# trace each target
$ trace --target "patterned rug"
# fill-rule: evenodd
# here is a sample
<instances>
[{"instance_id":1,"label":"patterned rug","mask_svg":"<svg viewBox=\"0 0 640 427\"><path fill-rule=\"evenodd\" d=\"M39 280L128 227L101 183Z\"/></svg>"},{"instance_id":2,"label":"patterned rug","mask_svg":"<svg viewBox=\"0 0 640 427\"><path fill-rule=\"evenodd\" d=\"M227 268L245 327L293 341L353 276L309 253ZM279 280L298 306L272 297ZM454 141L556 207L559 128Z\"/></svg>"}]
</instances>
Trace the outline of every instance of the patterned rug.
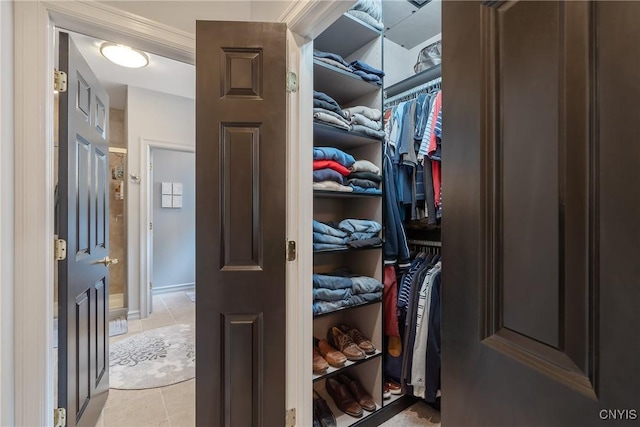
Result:
<instances>
[{"instance_id":1,"label":"patterned rug","mask_svg":"<svg viewBox=\"0 0 640 427\"><path fill-rule=\"evenodd\" d=\"M110 387L117 389L144 389L162 387L195 378L195 339L194 328L188 324L179 324L151 330L136 334L111 344L110 349Z\"/></svg>"}]
</instances>

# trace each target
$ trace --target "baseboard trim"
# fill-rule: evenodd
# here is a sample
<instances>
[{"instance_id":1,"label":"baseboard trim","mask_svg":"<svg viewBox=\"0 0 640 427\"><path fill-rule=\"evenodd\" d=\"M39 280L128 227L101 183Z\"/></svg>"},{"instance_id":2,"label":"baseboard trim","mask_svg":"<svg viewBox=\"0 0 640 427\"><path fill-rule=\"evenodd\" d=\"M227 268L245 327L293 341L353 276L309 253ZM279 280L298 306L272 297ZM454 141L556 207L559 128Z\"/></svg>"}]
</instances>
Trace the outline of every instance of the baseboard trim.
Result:
<instances>
[{"instance_id":1,"label":"baseboard trim","mask_svg":"<svg viewBox=\"0 0 640 427\"><path fill-rule=\"evenodd\" d=\"M110 310L109 313L109 320L123 316L126 316L129 320L130 318L127 308L115 308L117 309Z\"/></svg>"},{"instance_id":2,"label":"baseboard trim","mask_svg":"<svg viewBox=\"0 0 640 427\"><path fill-rule=\"evenodd\" d=\"M132 310L134 311L129 311L127 315L127 319L130 321L131 320L136 320L140 319L140 310Z\"/></svg>"},{"instance_id":3,"label":"baseboard trim","mask_svg":"<svg viewBox=\"0 0 640 427\"><path fill-rule=\"evenodd\" d=\"M184 291L195 291L195 283L184 283L186 284L181 284L169 285L156 288L153 288L152 293L154 296L173 292Z\"/></svg>"}]
</instances>

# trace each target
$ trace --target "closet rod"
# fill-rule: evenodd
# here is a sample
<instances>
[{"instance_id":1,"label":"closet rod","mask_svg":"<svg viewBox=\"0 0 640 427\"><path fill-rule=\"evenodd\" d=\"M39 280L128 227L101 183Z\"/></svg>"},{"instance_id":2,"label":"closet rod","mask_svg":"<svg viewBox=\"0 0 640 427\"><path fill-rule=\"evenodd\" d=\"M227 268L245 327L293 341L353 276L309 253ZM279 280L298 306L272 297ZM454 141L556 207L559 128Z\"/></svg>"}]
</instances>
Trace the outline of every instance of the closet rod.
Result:
<instances>
[{"instance_id":1,"label":"closet rod","mask_svg":"<svg viewBox=\"0 0 640 427\"><path fill-rule=\"evenodd\" d=\"M422 246L433 247L442 247L442 242L435 241L419 240L412 240L410 239L406 242L410 245Z\"/></svg>"},{"instance_id":2,"label":"closet rod","mask_svg":"<svg viewBox=\"0 0 640 427\"><path fill-rule=\"evenodd\" d=\"M440 77L435 79L398 94L384 100L385 105L393 102L403 98L404 97L418 93L419 93L436 85L441 83L442 78Z\"/></svg>"}]
</instances>

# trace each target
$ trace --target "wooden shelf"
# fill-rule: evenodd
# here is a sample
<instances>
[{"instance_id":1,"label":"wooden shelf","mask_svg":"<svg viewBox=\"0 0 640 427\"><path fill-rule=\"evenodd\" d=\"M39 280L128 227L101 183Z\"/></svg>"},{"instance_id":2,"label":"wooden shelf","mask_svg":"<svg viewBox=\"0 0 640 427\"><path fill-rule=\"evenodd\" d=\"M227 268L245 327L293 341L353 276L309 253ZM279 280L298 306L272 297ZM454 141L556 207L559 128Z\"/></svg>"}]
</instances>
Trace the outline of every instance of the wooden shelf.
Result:
<instances>
[{"instance_id":1,"label":"wooden shelf","mask_svg":"<svg viewBox=\"0 0 640 427\"><path fill-rule=\"evenodd\" d=\"M313 380L314 382L337 375L338 374L353 366L359 365L367 362L374 359L381 357L382 353L379 349L375 351L377 352L371 355L367 355L364 359L357 361L351 361L347 360L343 366L339 368L329 367L326 373L318 375L313 373Z\"/></svg>"},{"instance_id":2,"label":"wooden shelf","mask_svg":"<svg viewBox=\"0 0 640 427\"><path fill-rule=\"evenodd\" d=\"M314 146L329 146L344 149L348 149L362 146L370 144L376 144L381 145L383 139L372 137L363 133L349 131L327 124L318 122L314 122L314 136Z\"/></svg>"},{"instance_id":3,"label":"wooden shelf","mask_svg":"<svg viewBox=\"0 0 640 427\"><path fill-rule=\"evenodd\" d=\"M314 197L319 198L380 198L383 196L380 194L361 193L355 192L344 192L336 191L318 190L314 190Z\"/></svg>"},{"instance_id":4,"label":"wooden shelf","mask_svg":"<svg viewBox=\"0 0 640 427\"><path fill-rule=\"evenodd\" d=\"M324 313L316 314L313 315L314 319L321 317L332 315L336 314L337 313L346 311L375 304L378 304L382 302L382 298L381 300L370 301L360 304L346 307L342 307L338 309L328 312Z\"/></svg>"},{"instance_id":5,"label":"wooden shelf","mask_svg":"<svg viewBox=\"0 0 640 427\"><path fill-rule=\"evenodd\" d=\"M430 68L385 88L385 98L389 98L396 95L426 83L442 75L441 63Z\"/></svg>"},{"instance_id":6,"label":"wooden shelf","mask_svg":"<svg viewBox=\"0 0 640 427\"><path fill-rule=\"evenodd\" d=\"M347 13L345 13L326 30L314 40L314 48L321 51L336 53L344 58L350 55L363 46L381 36L381 31L375 28L355 17Z\"/></svg>"},{"instance_id":7,"label":"wooden shelf","mask_svg":"<svg viewBox=\"0 0 640 427\"><path fill-rule=\"evenodd\" d=\"M314 59L314 90L326 93L334 99L341 107L348 104L349 102L381 89L382 87L374 83L366 82L362 78L355 74Z\"/></svg>"},{"instance_id":8,"label":"wooden shelf","mask_svg":"<svg viewBox=\"0 0 640 427\"><path fill-rule=\"evenodd\" d=\"M358 248L352 248L348 247L343 249L339 249L323 250L313 251L314 255L321 254L347 253L354 252L358 252L381 249L384 246L380 245L375 245L377 246L373 246Z\"/></svg>"},{"instance_id":9,"label":"wooden shelf","mask_svg":"<svg viewBox=\"0 0 640 427\"><path fill-rule=\"evenodd\" d=\"M345 413L338 409L335 403L324 387L321 389L317 388L315 389L320 395L327 403L331 411L334 415L336 419L336 427L347 427L359 424L364 422L367 418L371 416L382 408L376 403L376 411L370 412L363 410L363 415L359 418L353 417Z\"/></svg>"}]
</instances>

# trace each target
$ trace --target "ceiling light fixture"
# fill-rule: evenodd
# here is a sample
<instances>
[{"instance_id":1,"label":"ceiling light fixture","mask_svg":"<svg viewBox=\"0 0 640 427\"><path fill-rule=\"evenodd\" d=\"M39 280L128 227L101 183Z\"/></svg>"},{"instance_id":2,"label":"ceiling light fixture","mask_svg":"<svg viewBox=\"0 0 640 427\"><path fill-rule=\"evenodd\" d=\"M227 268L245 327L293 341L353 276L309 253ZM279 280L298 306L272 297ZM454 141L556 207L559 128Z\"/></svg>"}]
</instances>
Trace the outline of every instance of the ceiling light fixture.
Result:
<instances>
[{"instance_id":1,"label":"ceiling light fixture","mask_svg":"<svg viewBox=\"0 0 640 427\"><path fill-rule=\"evenodd\" d=\"M100 51L103 56L110 61L118 65L129 68L141 68L147 66L149 63L149 58L147 54L143 52L130 47L109 42L105 42L100 46Z\"/></svg>"}]
</instances>

